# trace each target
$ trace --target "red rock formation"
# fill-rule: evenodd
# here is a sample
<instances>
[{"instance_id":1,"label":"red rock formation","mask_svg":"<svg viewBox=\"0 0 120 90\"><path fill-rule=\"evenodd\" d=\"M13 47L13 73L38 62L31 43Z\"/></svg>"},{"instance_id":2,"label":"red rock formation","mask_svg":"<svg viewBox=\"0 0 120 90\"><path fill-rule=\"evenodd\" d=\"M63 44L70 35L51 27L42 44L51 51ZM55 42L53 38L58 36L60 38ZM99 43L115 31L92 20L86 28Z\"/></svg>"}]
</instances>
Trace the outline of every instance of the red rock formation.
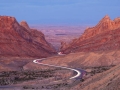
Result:
<instances>
[{"instance_id":1,"label":"red rock formation","mask_svg":"<svg viewBox=\"0 0 120 90\"><path fill-rule=\"evenodd\" d=\"M30 29L27 23L26 22L22 22L21 25L18 23L14 17L4 16L0 16L0 56L14 56L31 57L44 57L49 56L56 53L52 46L46 41L43 33L34 29Z\"/></svg>"},{"instance_id":2,"label":"red rock formation","mask_svg":"<svg viewBox=\"0 0 120 90\"><path fill-rule=\"evenodd\" d=\"M120 47L120 36L119 38L120 34L120 18L117 18L113 20L110 19L108 15L106 16L94 27L86 29L82 36L79 36L81 37L77 39L72 41L71 43L67 45L65 44L61 46L61 51L65 53L75 52L82 51L91 51L106 50L115 49Z\"/></svg>"},{"instance_id":3,"label":"red rock formation","mask_svg":"<svg viewBox=\"0 0 120 90\"><path fill-rule=\"evenodd\" d=\"M30 28L26 21L22 21L21 20L20 25L29 30Z\"/></svg>"}]
</instances>

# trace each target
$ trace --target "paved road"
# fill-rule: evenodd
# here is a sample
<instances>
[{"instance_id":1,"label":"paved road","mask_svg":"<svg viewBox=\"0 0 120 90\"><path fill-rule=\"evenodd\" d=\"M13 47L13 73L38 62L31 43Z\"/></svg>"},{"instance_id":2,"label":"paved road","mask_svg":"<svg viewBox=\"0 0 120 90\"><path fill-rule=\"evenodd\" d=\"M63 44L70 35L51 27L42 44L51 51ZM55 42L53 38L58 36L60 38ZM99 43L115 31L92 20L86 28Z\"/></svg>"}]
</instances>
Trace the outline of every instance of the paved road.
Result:
<instances>
[{"instance_id":1,"label":"paved road","mask_svg":"<svg viewBox=\"0 0 120 90\"><path fill-rule=\"evenodd\" d=\"M83 76L83 70L79 70L71 68L60 66L59 66L48 64L41 63L40 61L45 60L45 58L41 59L37 59L33 60L34 63L47 66L60 68L68 69L76 72L77 74L69 79L75 79L84 77Z\"/></svg>"}]
</instances>

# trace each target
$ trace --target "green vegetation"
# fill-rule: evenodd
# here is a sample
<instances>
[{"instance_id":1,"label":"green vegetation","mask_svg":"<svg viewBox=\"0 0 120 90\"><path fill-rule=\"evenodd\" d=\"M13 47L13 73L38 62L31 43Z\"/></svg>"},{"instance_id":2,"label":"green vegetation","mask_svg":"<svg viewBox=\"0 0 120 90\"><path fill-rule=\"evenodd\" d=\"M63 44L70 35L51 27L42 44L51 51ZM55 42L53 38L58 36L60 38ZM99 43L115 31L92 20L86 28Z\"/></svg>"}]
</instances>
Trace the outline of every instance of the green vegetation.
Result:
<instances>
[{"instance_id":1,"label":"green vegetation","mask_svg":"<svg viewBox=\"0 0 120 90\"><path fill-rule=\"evenodd\" d=\"M23 89L57 89L61 87L65 87L69 84L67 83L57 83L59 84L46 85L40 87L30 86L26 85L28 86L23 86Z\"/></svg>"},{"instance_id":2,"label":"green vegetation","mask_svg":"<svg viewBox=\"0 0 120 90\"><path fill-rule=\"evenodd\" d=\"M14 71L4 72L6 71L0 72L0 85L6 85L13 84L25 81L37 79L40 79L52 77L54 76L53 73L54 75L54 70L47 70L43 71Z\"/></svg>"}]
</instances>

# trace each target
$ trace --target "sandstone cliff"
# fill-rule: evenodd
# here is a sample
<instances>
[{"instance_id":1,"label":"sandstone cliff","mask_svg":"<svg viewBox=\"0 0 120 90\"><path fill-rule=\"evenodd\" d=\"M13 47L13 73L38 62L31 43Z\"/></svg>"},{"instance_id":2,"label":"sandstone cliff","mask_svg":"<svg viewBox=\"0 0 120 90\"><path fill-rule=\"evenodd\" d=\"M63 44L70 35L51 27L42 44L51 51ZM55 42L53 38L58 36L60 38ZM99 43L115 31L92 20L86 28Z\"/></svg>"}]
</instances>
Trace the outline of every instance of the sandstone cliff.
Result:
<instances>
[{"instance_id":1,"label":"sandstone cliff","mask_svg":"<svg viewBox=\"0 0 120 90\"><path fill-rule=\"evenodd\" d=\"M96 26L91 28L87 28L83 34L84 35L79 36L81 37L77 39L75 39L70 43L67 45L62 43L61 50L64 53L76 52L83 51L96 51L103 50L118 49L120 46L120 36L119 38L120 34L120 18L117 18L113 20L112 21L108 15L104 17Z\"/></svg>"},{"instance_id":2,"label":"sandstone cliff","mask_svg":"<svg viewBox=\"0 0 120 90\"><path fill-rule=\"evenodd\" d=\"M0 56L7 56L24 57L46 57L52 55L56 53L54 49L45 39L45 37L43 33L39 31L38 31L35 29L30 29L27 23L25 22L24 21L19 24L14 17L4 16L0 16Z\"/></svg>"}]
</instances>

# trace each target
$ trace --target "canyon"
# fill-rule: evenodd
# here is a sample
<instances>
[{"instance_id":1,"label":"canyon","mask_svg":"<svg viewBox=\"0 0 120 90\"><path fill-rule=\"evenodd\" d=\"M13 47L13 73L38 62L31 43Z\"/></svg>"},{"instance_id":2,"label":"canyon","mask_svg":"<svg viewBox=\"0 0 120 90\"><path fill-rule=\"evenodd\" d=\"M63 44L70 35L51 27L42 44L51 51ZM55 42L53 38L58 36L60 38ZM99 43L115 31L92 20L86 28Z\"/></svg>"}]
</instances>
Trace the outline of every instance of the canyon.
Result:
<instances>
[{"instance_id":1,"label":"canyon","mask_svg":"<svg viewBox=\"0 0 120 90\"><path fill-rule=\"evenodd\" d=\"M45 36L45 39L52 44L57 51L59 51L59 50L61 46L61 42L66 42L68 43L73 39L77 38L83 33L84 29L88 26L86 25L82 25L84 26L80 25L76 26L64 25L59 26L55 25L57 26L53 25L32 25L29 27L33 28L37 28L38 30L43 32Z\"/></svg>"},{"instance_id":2,"label":"canyon","mask_svg":"<svg viewBox=\"0 0 120 90\"><path fill-rule=\"evenodd\" d=\"M80 31L75 31L74 35L71 31L57 30L53 30L47 27L48 30L43 30L38 27L37 29L32 28L32 30L25 20L19 23L17 21L14 17L6 16L0 16L0 82L1 88L5 88L5 90L22 89L27 89L50 90L119 90L120 88L120 51L120 17L113 20L111 20L107 14L96 26L89 28L88 27L82 35ZM69 70L41 65L32 62L36 59L44 59L39 62L41 63L58 66L72 68L77 70L82 69L86 71L86 75L79 79L68 80L71 76L75 76L76 73ZM57 51L60 51L62 54L58 56ZM59 49L60 45L57 44L61 42L61 48ZM42 32L46 33L45 36Z\"/></svg>"}]
</instances>

